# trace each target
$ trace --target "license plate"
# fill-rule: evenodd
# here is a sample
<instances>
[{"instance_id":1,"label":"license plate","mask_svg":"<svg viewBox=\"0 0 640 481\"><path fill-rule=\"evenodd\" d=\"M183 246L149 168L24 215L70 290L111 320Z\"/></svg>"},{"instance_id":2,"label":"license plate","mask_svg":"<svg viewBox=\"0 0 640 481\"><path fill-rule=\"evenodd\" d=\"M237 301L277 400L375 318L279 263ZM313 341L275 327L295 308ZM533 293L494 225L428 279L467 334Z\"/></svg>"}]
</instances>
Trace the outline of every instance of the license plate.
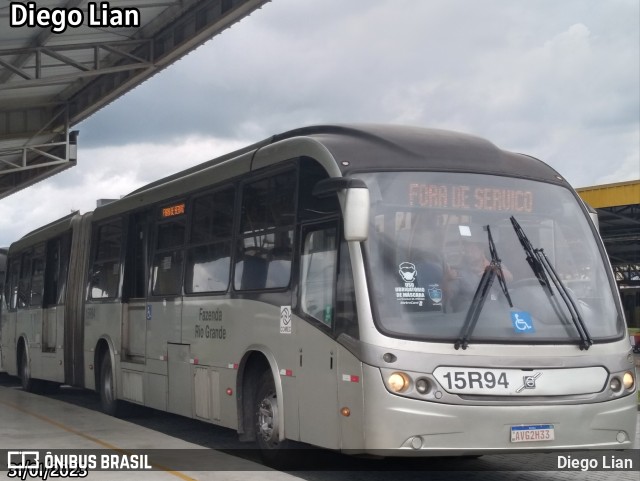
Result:
<instances>
[{"instance_id":1,"label":"license plate","mask_svg":"<svg viewBox=\"0 0 640 481\"><path fill-rule=\"evenodd\" d=\"M602 367L596 367L553 369L519 369L509 368L503 369L439 366L434 370L433 374L444 390L452 394L506 396L539 396L584 394L600 392L605 384L609 373Z\"/></svg>"},{"instance_id":2,"label":"license plate","mask_svg":"<svg viewBox=\"0 0 640 481\"><path fill-rule=\"evenodd\" d=\"M554 434L554 425L523 425L519 426L511 426L511 443L522 442L537 442L552 441L555 439Z\"/></svg>"}]
</instances>

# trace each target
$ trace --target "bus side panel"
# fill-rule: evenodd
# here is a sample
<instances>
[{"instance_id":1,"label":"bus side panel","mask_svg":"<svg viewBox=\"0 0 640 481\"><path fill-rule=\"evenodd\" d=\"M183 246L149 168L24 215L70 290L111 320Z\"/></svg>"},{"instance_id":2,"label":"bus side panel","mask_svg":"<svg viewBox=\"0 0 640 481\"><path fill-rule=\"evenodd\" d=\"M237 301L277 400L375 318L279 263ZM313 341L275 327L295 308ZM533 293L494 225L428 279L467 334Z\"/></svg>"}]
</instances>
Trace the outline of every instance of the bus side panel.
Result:
<instances>
[{"instance_id":1,"label":"bus side panel","mask_svg":"<svg viewBox=\"0 0 640 481\"><path fill-rule=\"evenodd\" d=\"M191 376L193 380L193 411L194 417L237 430L237 408L235 400L235 390L240 354L246 351L248 338L237 333L250 332L247 325L242 325L244 318L233 318L231 307L228 299L208 296L200 297L185 297L183 303L183 311L181 331L181 342L190 345L193 362Z\"/></svg>"},{"instance_id":2,"label":"bus side panel","mask_svg":"<svg viewBox=\"0 0 640 481\"><path fill-rule=\"evenodd\" d=\"M364 448L364 406L362 362L357 359L354 355L342 346L338 345L337 349L338 371L338 409L348 408L350 413L348 416L340 416L340 448L344 450L360 450Z\"/></svg>"},{"instance_id":3,"label":"bus side panel","mask_svg":"<svg viewBox=\"0 0 640 481\"><path fill-rule=\"evenodd\" d=\"M46 322L40 322L36 327L36 344L32 346L29 353L32 359L32 377L60 383L64 383L64 374L63 351L57 342L60 338L65 311L64 306L57 306L47 309L39 310L39 317L44 317ZM42 326L46 326L42 330Z\"/></svg>"},{"instance_id":4,"label":"bus side panel","mask_svg":"<svg viewBox=\"0 0 640 481\"><path fill-rule=\"evenodd\" d=\"M114 351L115 362L114 373L116 380L117 392L119 399L122 392L121 376L119 376L120 360L122 304L118 302L88 303L85 308L84 339L84 357L83 355L84 369L85 387L91 389L96 389L94 369L98 369L94 364L95 351L99 341L102 338L109 340Z\"/></svg>"},{"instance_id":5,"label":"bus side panel","mask_svg":"<svg viewBox=\"0 0 640 481\"><path fill-rule=\"evenodd\" d=\"M39 359L37 355L34 360L34 352L40 351L39 334L36 338L37 328L41 323L41 309L30 309L17 309L16 333L18 338L17 341L22 338L27 349L27 354L30 361L31 369L31 377L36 379L40 376Z\"/></svg>"},{"instance_id":6,"label":"bus side panel","mask_svg":"<svg viewBox=\"0 0 640 481\"><path fill-rule=\"evenodd\" d=\"M243 299L234 300L204 297L185 297L183 309L182 342L191 346L192 372L194 400L194 417L234 429L238 429L238 413L235 395L239 364L245 352L255 350L263 353L279 374L273 382L283 388L284 422L287 438L298 439L297 371L298 353L291 335L280 333L280 307Z\"/></svg>"},{"instance_id":7,"label":"bus side panel","mask_svg":"<svg viewBox=\"0 0 640 481\"><path fill-rule=\"evenodd\" d=\"M172 299L155 300L147 302L146 358L149 360L156 360L161 359L168 354L168 343L180 344L182 341L181 336L182 314L182 297L176 297Z\"/></svg>"},{"instance_id":8,"label":"bus side panel","mask_svg":"<svg viewBox=\"0 0 640 481\"><path fill-rule=\"evenodd\" d=\"M168 353L168 385L169 393L167 410L172 413L189 417L193 417L192 395L193 391L194 375L192 368L193 361L191 357L190 346L187 344L176 344L170 343L167 345Z\"/></svg>"},{"instance_id":9,"label":"bus side panel","mask_svg":"<svg viewBox=\"0 0 640 481\"><path fill-rule=\"evenodd\" d=\"M0 337L1 343L1 355L2 357L1 368L11 375L17 375L17 353L16 324L17 312L6 309L6 305L5 303L2 314L2 321Z\"/></svg>"},{"instance_id":10,"label":"bus side panel","mask_svg":"<svg viewBox=\"0 0 640 481\"><path fill-rule=\"evenodd\" d=\"M314 445L332 449L339 449L339 430L338 383L341 383L341 374L338 370L337 345L334 339L318 328L297 317L292 318L297 323L293 327L300 356L299 363L296 367L299 399L300 435L300 440Z\"/></svg>"}]
</instances>

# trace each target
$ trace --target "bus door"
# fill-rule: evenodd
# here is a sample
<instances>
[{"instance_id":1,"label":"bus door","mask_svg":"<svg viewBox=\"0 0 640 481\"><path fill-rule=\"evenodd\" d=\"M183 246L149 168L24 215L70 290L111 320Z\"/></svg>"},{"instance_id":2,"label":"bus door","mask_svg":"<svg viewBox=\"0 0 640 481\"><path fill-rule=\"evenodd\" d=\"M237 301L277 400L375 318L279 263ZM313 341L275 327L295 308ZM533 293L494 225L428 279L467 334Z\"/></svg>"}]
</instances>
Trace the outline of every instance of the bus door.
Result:
<instances>
[{"instance_id":1,"label":"bus door","mask_svg":"<svg viewBox=\"0 0 640 481\"><path fill-rule=\"evenodd\" d=\"M41 356L37 356L34 363L35 350L39 350L42 342L41 326L42 322L42 297L44 281L44 244L40 244L23 254L18 296L18 331L26 336L29 345L32 364L31 369L31 375L40 375L38 364Z\"/></svg>"},{"instance_id":2,"label":"bus door","mask_svg":"<svg viewBox=\"0 0 640 481\"><path fill-rule=\"evenodd\" d=\"M127 361L144 363L147 325L147 290L149 266L148 261L148 211L131 215L128 228L123 295L124 310L123 327L122 333L123 353Z\"/></svg>"},{"instance_id":3,"label":"bus door","mask_svg":"<svg viewBox=\"0 0 640 481\"><path fill-rule=\"evenodd\" d=\"M45 280L45 289L43 303L42 334L42 353L56 352L56 344L58 336L58 302L57 295L60 266L60 239L55 239L47 242L46 255ZM60 321L64 318L63 313L60 313Z\"/></svg>"},{"instance_id":4,"label":"bus door","mask_svg":"<svg viewBox=\"0 0 640 481\"><path fill-rule=\"evenodd\" d=\"M2 368L11 372L17 372L17 360L15 354L10 356L8 353L14 353L17 346L16 332L17 318L18 288L20 276L21 256L13 254L8 260L7 271L8 269L7 281L5 285L4 297L5 301L2 316L2 322L0 335L0 339L4 348L2 355Z\"/></svg>"},{"instance_id":5,"label":"bus door","mask_svg":"<svg viewBox=\"0 0 640 481\"><path fill-rule=\"evenodd\" d=\"M334 327L336 278L337 271L338 221L303 226L300 259L299 306L300 314L303 320L297 330L300 354L298 383L300 435L305 442L328 448L338 448L339 438L337 376L337 345L332 336Z\"/></svg>"},{"instance_id":6,"label":"bus door","mask_svg":"<svg viewBox=\"0 0 640 481\"><path fill-rule=\"evenodd\" d=\"M146 305L146 358L148 378L159 376L167 376L167 411L191 417L191 402L184 402L185 398L191 394L193 379L186 372L190 365L190 345L182 343L182 283L186 229L186 201L179 201L166 205L162 205L155 211L154 236L152 244L149 293Z\"/></svg>"},{"instance_id":7,"label":"bus door","mask_svg":"<svg viewBox=\"0 0 640 481\"><path fill-rule=\"evenodd\" d=\"M41 349L42 353L50 353L54 358L49 357L48 362L43 361L43 373L48 379L62 382L65 380L64 369L57 368L59 362L51 362L55 360L62 362L64 353L60 351L64 337L66 307L63 302L63 294L67 270L69 250L68 237L58 237L47 242L46 247L44 273L44 287L42 299L42 306Z\"/></svg>"}]
</instances>

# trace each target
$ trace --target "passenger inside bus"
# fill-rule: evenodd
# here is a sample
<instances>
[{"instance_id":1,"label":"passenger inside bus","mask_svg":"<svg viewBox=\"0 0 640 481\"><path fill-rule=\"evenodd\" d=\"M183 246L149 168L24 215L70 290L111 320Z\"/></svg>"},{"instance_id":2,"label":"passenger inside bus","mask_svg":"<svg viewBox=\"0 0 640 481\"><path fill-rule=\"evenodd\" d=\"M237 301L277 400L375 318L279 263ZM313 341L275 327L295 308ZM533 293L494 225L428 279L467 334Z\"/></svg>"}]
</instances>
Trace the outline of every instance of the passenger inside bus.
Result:
<instances>
[{"instance_id":1,"label":"passenger inside bus","mask_svg":"<svg viewBox=\"0 0 640 481\"><path fill-rule=\"evenodd\" d=\"M471 302L486 268L492 263L486 254L488 248L488 244L474 238L473 240L464 240L462 243L462 256L460 265L454 269L450 269L450 273L453 280L451 284L452 308L455 311L463 310ZM506 282L513 281L513 276L509 270L503 265L501 265L501 274ZM498 283L494 281L491 294L489 299L494 301L498 299Z\"/></svg>"}]
</instances>

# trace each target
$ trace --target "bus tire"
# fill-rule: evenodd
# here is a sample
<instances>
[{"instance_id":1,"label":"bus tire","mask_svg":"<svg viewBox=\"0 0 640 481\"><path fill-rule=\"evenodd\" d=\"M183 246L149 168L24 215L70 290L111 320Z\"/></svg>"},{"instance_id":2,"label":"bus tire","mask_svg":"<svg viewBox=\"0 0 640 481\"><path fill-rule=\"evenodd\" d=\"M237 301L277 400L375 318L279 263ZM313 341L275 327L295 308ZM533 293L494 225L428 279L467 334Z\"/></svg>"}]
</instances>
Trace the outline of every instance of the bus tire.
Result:
<instances>
[{"instance_id":1,"label":"bus tire","mask_svg":"<svg viewBox=\"0 0 640 481\"><path fill-rule=\"evenodd\" d=\"M287 460L287 455L286 451L290 446L290 442L286 440L280 441L279 436L280 436L282 413L279 412L278 405L278 401L274 381L270 371L265 371L261 376L259 380L254 401L255 411L254 425L255 427L255 436L264 462L269 465L274 466L278 466Z\"/></svg>"},{"instance_id":2,"label":"bus tire","mask_svg":"<svg viewBox=\"0 0 640 481\"><path fill-rule=\"evenodd\" d=\"M31 377L31 372L27 352L25 347L21 351L19 369L19 376L23 390L27 392L34 393L39 393L42 391L43 383L42 382Z\"/></svg>"},{"instance_id":3,"label":"bus tire","mask_svg":"<svg viewBox=\"0 0 640 481\"><path fill-rule=\"evenodd\" d=\"M120 413L120 408L119 403L116 397L115 385L110 353L108 350L104 352L100 366L100 387L99 385L101 408L104 413L114 416L118 416Z\"/></svg>"}]
</instances>

